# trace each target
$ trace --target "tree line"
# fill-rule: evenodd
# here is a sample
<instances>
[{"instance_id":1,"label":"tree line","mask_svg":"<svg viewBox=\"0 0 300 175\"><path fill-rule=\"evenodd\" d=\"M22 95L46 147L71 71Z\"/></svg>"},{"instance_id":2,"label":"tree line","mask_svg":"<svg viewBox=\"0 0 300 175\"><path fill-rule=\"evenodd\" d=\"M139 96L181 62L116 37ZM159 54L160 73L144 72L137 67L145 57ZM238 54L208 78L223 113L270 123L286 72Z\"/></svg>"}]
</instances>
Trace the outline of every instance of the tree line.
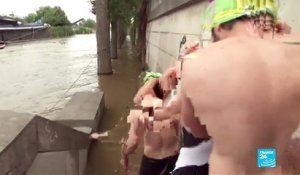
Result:
<instances>
[{"instance_id":1,"label":"tree line","mask_svg":"<svg viewBox=\"0 0 300 175\"><path fill-rule=\"evenodd\" d=\"M97 31L96 29L97 39L98 70L98 74L112 74L112 70L111 59L117 59L118 57L117 50L122 47L126 38L127 34L129 34L131 41L132 46L136 49L138 58L141 62L141 68L145 68L146 40L147 14L149 0L90 0L92 7L92 13L96 14ZM109 36L111 31L111 37Z\"/></svg>"},{"instance_id":2,"label":"tree line","mask_svg":"<svg viewBox=\"0 0 300 175\"><path fill-rule=\"evenodd\" d=\"M65 13L60 7L56 6L52 7L48 6L43 6L38 9L34 12L29 14L23 18L15 16L13 13L9 14L10 17L14 18L19 21L26 23L47 24L51 26L50 30L52 37L63 37L72 35L77 34L85 34L94 33L96 29L96 23L94 20L90 19L84 19L80 22L78 24L72 25Z\"/></svg>"}]
</instances>

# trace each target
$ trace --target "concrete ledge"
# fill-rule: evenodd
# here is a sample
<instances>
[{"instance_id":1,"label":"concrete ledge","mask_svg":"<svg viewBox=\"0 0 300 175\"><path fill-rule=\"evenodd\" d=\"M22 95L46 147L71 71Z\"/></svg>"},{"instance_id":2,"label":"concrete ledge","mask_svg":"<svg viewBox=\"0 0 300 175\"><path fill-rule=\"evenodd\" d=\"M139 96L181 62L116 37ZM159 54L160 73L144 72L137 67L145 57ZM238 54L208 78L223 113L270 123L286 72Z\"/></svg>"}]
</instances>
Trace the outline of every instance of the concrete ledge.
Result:
<instances>
[{"instance_id":1,"label":"concrete ledge","mask_svg":"<svg viewBox=\"0 0 300 175\"><path fill-rule=\"evenodd\" d=\"M63 125L43 118L36 115L23 129L4 150L0 154L0 175L13 174L24 174L30 167L37 154L40 152L52 152L64 150L73 150L88 149L89 143L90 145L90 140L87 134L85 134Z\"/></svg>"},{"instance_id":2,"label":"concrete ledge","mask_svg":"<svg viewBox=\"0 0 300 175\"><path fill-rule=\"evenodd\" d=\"M0 111L0 154L3 150L3 149L7 147L15 138L30 122L34 117L34 115L30 114L14 113L16 112L8 111Z\"/></svg>"},{"instance_id":3,"label":"concrete ledge","mask_svg":"<svg viewBox=\"0 0 300 175\"><path fill-rule=\"evenodd\" d=\"M97 130L100 118L100 116L102 116L104 112L104 96L103 92L79 92L75 94L72 98L67 104L64 109L57 113L56 116L57 116L55 120L56 121L65 125L73 128L79 131L84 132L89 134L93 130Z\"/></svg>"},{"instance_id":4,"label":"concrete ledge","mask_svg":"<svg viewBox=\"0 0 300 175\"><path fill-rule=\"evenodd\" d=\"M60 161L62 156L64 161L65 159L64 168L59 169L61 170L60 174L70 174L79 175L83 174L86 162L88 148L91 142L89 135L92 130L96 130L98 127L100 119L104 112L104 96L102 92L82 92L74 94L74 96L62 111L58 115L57 121L52 121L39 116L17 113L10 111L0 111L0 175L13 175L26 174L27 171L32 172L39 172L37 174L46 174L46 171L44 171L43 166L51 165L50 169L56 170L60 164L56 167L51 162ZM85 129L85 133L77 130Z\"/></svg>"},{"instance_id":5,"label":"concrete ledge","mask_svg":"<svg viewBox=\"0 0 300 175\"><path fill-rule=\"evenodd\" d=\"M20 119L21 121L17 120L13 121L17 124L12 127L12 125L5 125L5 123L10 123L6 121L1 121L1 129L2 133L6 133L6 137L10 138L3 142L3 137L1 137L0 143L4 143L14 137L12 141L1 151L0 156L0 175L13 174L24 174L30 166L36 155L38 151L38 144L36 126L36 120L32 120L26 123L24 119ZM10 114L6 117L15 114L14 117L23 117L28 115L26 114L20 114L6 111L3 113ZM12 130L17 128L16 132L9 133L11 129ZM19 133L15 133L21 129L23 129ZM1 111L1 120L3 114ZM20 128L25 124L24 128ZM32 116L27 116L30 118Z\"/></svg>"},{"instance_id":6,"label":"concrete ledge","mask_svg":"<svg viewBox=\"0 0 300 175\"><path fill-rule=\"evenodd\" d=\"M70 150L87 149L90 143L89 135L78 131L64 125L40 117L36 119L38 120L37 125L38 140L39 146L38 152L48 152L61 151Z\"/></svg>"},{"instance_id":7,"label":"concrete ledge","mask_svg":"<svg viewBox=\"0 0 300 175\"><path fill-rule=\"evenodd\" d=\"M43 153L39 153L33 163L26 175L41 175L39 174L46 175L83 175L85 170L81 165L86 162L87 152L87 150L78 150L80 151L74 150L76 151L73 150L69 151L53 152Z\"/></svg>"}]
</instances>

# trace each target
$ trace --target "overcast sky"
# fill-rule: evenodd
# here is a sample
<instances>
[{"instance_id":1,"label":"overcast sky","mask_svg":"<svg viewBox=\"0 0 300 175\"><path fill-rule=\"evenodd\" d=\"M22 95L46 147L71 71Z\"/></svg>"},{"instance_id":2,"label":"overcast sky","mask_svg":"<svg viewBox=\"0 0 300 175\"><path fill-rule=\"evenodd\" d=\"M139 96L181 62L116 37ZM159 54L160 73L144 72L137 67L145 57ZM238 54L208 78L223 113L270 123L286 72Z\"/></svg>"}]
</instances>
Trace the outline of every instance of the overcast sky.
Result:
<instances>
[{"instance_id":1,"label":"overcast sky","mask_svg":"<svg viewBox=\"0 0 300 175\"><path fill-rule=\"evenodd\" d=\"M95 20L95 16L91 13L90 12L91 7L89 3L89 0L0 0L0 15L8 15L13 12L16 16L22 17L27 16L27 14L35 12L39 7L44 6L60 6L65 12L68 18L71 22L73 22L81 18L86 18L84 19L90 18Z\"/></svg>"}]
</instances>

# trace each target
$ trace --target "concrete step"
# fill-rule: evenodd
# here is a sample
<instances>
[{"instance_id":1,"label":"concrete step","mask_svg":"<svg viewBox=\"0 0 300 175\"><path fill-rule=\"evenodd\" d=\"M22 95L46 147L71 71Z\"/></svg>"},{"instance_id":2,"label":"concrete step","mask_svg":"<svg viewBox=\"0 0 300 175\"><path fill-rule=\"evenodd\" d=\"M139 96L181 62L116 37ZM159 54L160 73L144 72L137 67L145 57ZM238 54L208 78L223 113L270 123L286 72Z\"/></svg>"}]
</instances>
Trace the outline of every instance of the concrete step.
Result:
<instances>
[{"instance_id":1,"label":"concrete step","mask_svg":"<svg viewBox=\"0 0 300 175\"><path fill-rule=\"evenodd\" d=\"M11 133L7 133L9 138L13 138L7 146L1 151L0 156L0 175L4 175L9 174L13 175L24 174L28 170L38 153L63 151L88 149L90 142L89 135L76 130L59 123L48 120L39 116L34 116L33 119L27 122L23 129L18 133L17 132ZM25 114L20 114L11 112L16 118L23 116ZM1 145L7 142L8 138L0 140ZM4 126L2 129L9 131L10 125ZM16 119L15 123L22 123L23 120L19 121ZM0 123L5 123L5 120Z\"/></svg>"},{"instance_id":2,"label":"concrete step","mask_svg":"<svg viewBox=\"0 0 300 175\"><path fill-rule=\"evenodd\" d=\"M84 166L87 160L87 150L81 150L65 151L55 152L39 153L36 157L31 166L27 172L26 175L84 175L85 173L85 166Z\"/></svg>"},{"instance_id":3,"label":"concrete step","mask_svg":"<svg viewBox=\"0 0 300 175\"><path fill-rule=\"evenodd\" d=\"M80 175L86 165L87 151L91 141L89 137L92 130L97 130L100 118L104 112L104 100L102 92L78 92L74 96L62 111L58 113L56 121L52 121L39 116L35 116L30 114L22 114L9 111L0 111L0 175L13 175L26 174L27 170L29 174L46 175L46 173L53 171L57 174L67 175L69 174Z\"/></svg>"},{"instance_id":4,"label":"concrete step","mask_svg":"<svg viewBox=\"0 0 300 175\"><path fill-rule=\"evenodd\" d=\"M93 131L96 131L99 123L100 117L101 116L103 115L104 111L104 96L103 92L80 92L76 93L63 109L56 114L56 116L55 121L56 121L65 125L73 128L79 131L89 134Z\"/></svg>"}]
</instances>

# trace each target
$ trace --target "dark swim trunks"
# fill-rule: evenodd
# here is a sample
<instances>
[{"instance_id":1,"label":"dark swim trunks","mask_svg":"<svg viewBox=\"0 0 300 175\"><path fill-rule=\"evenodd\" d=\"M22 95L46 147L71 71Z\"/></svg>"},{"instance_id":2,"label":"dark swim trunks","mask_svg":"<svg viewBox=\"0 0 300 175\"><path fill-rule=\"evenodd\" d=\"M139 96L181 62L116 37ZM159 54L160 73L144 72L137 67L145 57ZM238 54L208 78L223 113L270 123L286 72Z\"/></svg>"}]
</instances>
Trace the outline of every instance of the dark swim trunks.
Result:
<instances>
[{"instance_id":1,"label":"dark swim trunks","mask_svg":"<svg viewBox=\"0 0 300 175\"><path fill-rule=\"evenodd\" d=\"M168 175L172 174L170 172L175 168L175 164L177 160L178 156L178 155L173 156L162 159L155 159L149 158L144 155L143 155L142 159L142 163L141 163L139 175Z\"/></svg>"},{"instance_id":2,"label":"dark swim trunks","mask_svg":"<svg viewBox=\"0 0 300 175\"><path fill-rule=\"evenodd\" d=\"M182 167L178 169L173 172L172 171L172 175L208 175L209 165L207 164L200 166L190 166Z\"/></svg>"}]
</instances>

